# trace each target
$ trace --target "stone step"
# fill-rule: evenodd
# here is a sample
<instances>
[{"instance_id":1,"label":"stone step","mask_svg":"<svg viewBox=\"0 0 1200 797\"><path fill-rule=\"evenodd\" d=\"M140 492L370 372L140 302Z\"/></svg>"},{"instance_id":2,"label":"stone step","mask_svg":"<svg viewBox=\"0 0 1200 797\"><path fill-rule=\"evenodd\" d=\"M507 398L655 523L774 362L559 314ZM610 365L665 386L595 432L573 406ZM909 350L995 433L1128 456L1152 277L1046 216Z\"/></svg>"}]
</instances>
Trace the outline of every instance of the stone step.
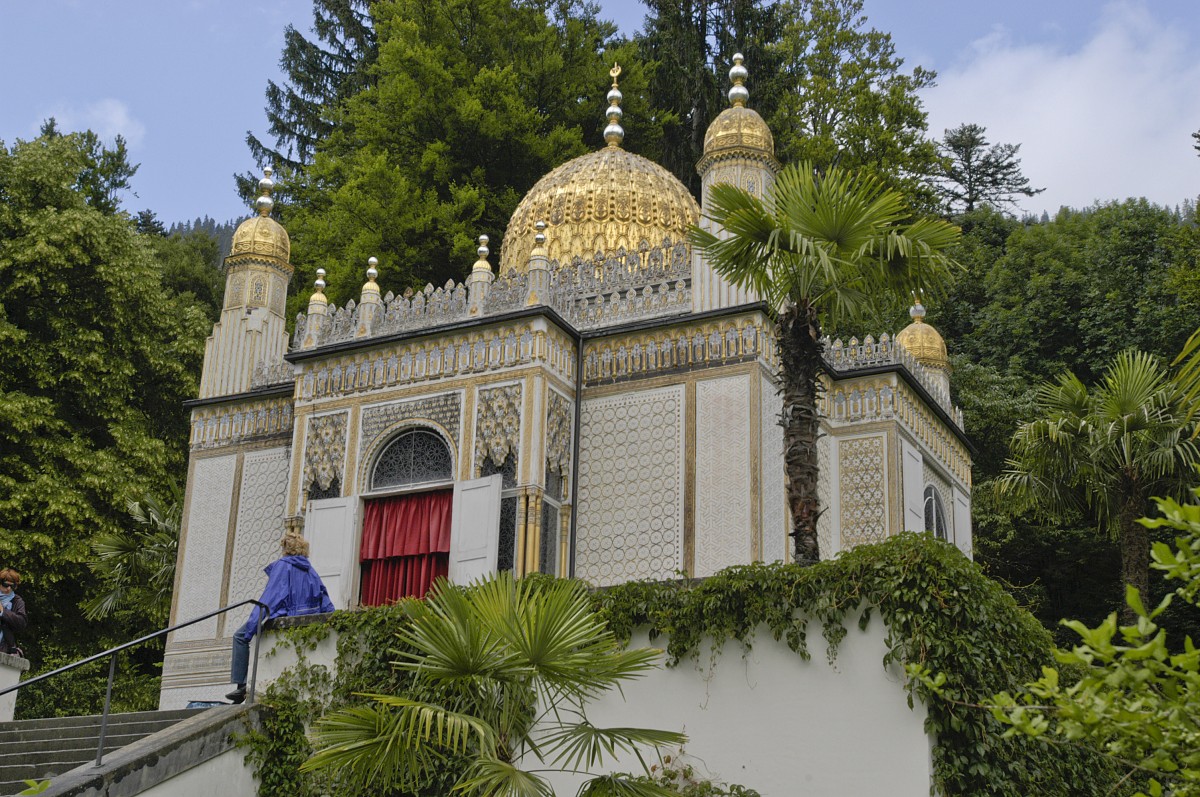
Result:
<instances>
[{"instance_id":1,"label":"stone step","mask_svg":"<svg viewBox=\"0 0 1200 797\"><path fill-rule=\"evenodd\" d=\"M25 789L24 780L42 780L60 775L94 760L99 737L101 718L98 714L80 717L47 718L0 723L0 795L16 794ZM105 741L105 755L172 726L205 710L203 709L138 712L109 715Z\"/></svg>"}]
</instances>

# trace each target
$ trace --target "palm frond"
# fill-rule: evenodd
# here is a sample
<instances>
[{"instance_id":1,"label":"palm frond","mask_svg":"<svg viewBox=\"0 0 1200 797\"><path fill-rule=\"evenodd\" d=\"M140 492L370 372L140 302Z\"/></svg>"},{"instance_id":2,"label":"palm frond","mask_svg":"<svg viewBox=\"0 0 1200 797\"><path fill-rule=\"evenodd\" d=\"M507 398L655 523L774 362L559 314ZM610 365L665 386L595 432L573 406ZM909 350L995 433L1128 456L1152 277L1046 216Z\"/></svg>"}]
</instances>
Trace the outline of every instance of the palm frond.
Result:
<instances>
[{"instance_id":1,"label":"palm frond","mask_svg":"<svg viewBox=\"0 0 1200 797\"><path fill-rule=\"evenodd\" d=\"M505 761L489 757L480 757L473 762L464 776L455 787L455 790L465 795L479 795L483 797L554 797L554 791L545 779Z\"/></svg>"},{"instance_id":2,"label":"palm frond","mask_svg":"<svg viewBox=\"0 0 1200 797\"><path fill-rule=\"evenodd\" d=\"M538 738L547 755L553 756L551 764L575 771L595 768L625 752L637 754L640 748L679 746L686 742L686 735L680 732L652 729L625 727L600 728L585 721L550 728Z\"/></svg>"}]
</instances>

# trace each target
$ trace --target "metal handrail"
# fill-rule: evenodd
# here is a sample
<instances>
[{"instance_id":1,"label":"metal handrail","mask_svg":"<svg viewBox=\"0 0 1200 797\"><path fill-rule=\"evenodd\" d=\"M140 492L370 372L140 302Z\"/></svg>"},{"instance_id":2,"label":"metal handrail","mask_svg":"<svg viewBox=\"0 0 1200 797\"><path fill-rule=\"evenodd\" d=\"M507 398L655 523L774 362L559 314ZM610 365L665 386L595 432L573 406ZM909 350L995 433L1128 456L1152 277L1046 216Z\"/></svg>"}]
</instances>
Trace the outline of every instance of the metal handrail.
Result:
<instances>
[{"instance_id":1,"label":"metal handrail","mask_svg":"<svg viewBox=\"0 0 1200 797\"><path fill-rule=\"evenodd\" d=\"M265 615L270 614L267 605L256 599L248 599L178 624L160 630L86 658L21 682L13 686L0 690L1 696L109 656L109 669L104 708L101 717L101 723L95 767L101 766L111 703L111 696L115 674L116 654L120 652L177 630L203 621L249 604L256 605L262 609ZM253 702L254 698L261 634L255 634L253 665L246 698L247 702Z\"/></svg>"}]
</instances>

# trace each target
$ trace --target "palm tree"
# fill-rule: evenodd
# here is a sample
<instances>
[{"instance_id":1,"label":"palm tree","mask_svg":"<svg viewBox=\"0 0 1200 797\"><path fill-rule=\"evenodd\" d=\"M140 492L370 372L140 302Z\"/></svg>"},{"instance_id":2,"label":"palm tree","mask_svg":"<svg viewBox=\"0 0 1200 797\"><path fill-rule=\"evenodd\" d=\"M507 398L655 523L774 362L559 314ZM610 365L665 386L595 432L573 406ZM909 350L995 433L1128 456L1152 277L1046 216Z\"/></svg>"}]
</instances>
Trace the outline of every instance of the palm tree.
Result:
<instances>
[{"instance_id":1,"label":"palm tree","mask_svg":"<svg viewBox=\"0 0 1200 797\"><path fill-rule=\"evenodd\" d=\"M145 494L140 501L128 501L127 510L134 528L100 534L90 542L93 558L88 565L100 580L101 591L84 604L85 615L90 619L103 619L119 609L136 605L147 612L154 621L165 621L169 613L178 550L181 510L177 494L165 502L151 494Z\"/></svg>"},{"instance_id":2,"label":"palm tree","mask_svg":"<svg viewBox=\"0 0 1200 797\"><path fill-rule=\"evenodd\" d=\"M636 755L649 775L639 748L683 744L682 733L632 728L598 728L588 721L585 704L606 691L655 667L659 650L623 650L591 607L585 584L571 580L527 579L516 581L507 571L465 588L440 580L424 602L410 600L406 606L412 621L397 635L408 651L394 665L413 674L415 689L409 696L375 694L361 695L369 702L334 712L316 722L315 753L301 769L327 770L344 784L382 794L390 789L415 790L457 763L464 768L453 789L465 795L509 795L513 797L553 797L554 791L541 773L561 770L591 776L582 794L658 797L673 794L664 787L621 776L595 774L589 771L620 751Z\"/></svg>"},{"instance_id":3,"label":"palm tree","mask_svg":"<svg viewBox=\"0 0 1200 797\"><path fill-rule=\"evenodd\" d=\"M1020 426L1012 438L1010 466L995 484L999 495L1015 499L1015 509L1032 508L1053 518L1079 511L1094 513L1100 525L1120 542L1123 582L1147 594L1150 547L1147 527L1137 521L1147 514L1153 496L1182 498L1193 479L1200 458L1183 396L1165 366L1154 355L1128 350L1118 355L1091 391L1069 371L1039 389L1037 396L1039 417Z\"/></svg>"},{"instance_id":4,"label":"palm tree","mask_svg":"<svg viewBox=\"0 0 1200 797\"><path fill-rule=\"evenodd\" d=\"M825 369L821 343L823 327L861 319L877 308L884 293L896 292L905 295L918 288L940 291L954 264L943 252L958 240L959 228L936 218L910 221L904 197L873 178L833 167L818 174L809 163L784 167L764 201L727 183L711 188L711 209L706 213L720 233L693 227L691 238L718 273L737 286L755 291L775 313L779 356L786 477L796 562L815 563L820 555L816 527L819 514L817 447L819 432L818 403Z\"/></svg>"}]
</instances>

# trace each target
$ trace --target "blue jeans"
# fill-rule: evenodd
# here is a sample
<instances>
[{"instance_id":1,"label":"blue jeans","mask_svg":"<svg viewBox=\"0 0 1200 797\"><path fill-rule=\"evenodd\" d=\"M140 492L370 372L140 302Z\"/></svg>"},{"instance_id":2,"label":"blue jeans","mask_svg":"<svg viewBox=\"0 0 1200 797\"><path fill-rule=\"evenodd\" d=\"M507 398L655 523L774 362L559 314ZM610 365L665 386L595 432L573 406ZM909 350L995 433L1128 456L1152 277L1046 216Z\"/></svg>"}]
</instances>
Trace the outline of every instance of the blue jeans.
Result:
<instances>
[{"instance_id":1,"label":"blue jeans","mask_svg":"<svg viewBox=\"0 0 1200 797\"><path fill-rule=\"evenodd\" d=\"M232 651L231 682L238 686L246 683L249 664L250 642L252 635L247 631L248 621L235 634L233 638Z\"/></svg>"}]
</instances>

